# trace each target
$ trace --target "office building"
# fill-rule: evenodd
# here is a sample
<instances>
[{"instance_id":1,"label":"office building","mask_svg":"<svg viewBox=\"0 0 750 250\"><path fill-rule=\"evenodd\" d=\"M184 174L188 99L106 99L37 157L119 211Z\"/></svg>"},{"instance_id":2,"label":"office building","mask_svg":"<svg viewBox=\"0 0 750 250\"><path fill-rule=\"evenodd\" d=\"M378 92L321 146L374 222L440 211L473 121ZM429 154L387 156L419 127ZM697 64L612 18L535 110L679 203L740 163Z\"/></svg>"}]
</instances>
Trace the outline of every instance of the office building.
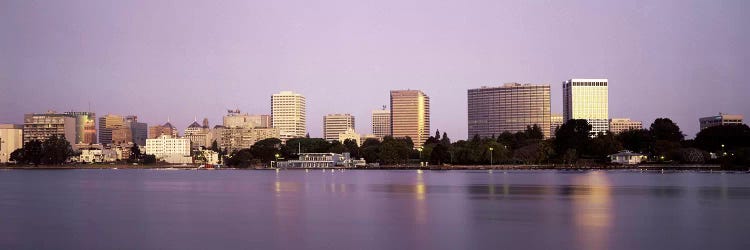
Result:
<instances>
[{"instance_id":1,"label":"office building","mask_svg":"<svg viewBox=\"0 0 750 250\"><path fill-rule=\"evenodd\" d=\"M65 138L71 145L75 144L77 136L76 131L76 117L72 115L58 114L53 111L43 114L24 114L23 139L24 144L32 140L46 141L51 136L56 136Z\"/></svg>"},{"instance_id":2,"label":"office building","mask_svg":"<svg viewBox=\"0 0 750 250\"><path fill-rule=\"evenodd\" d=\"M307 134L306 127L306 104L305 97L300 94L294 93L290 91L281 91L281 93L273 94L271 99L272 105L272 112L271 116L273 128L279 129L280 133L280 139L284 142L289 139L297 137L303 137Z\"/></svg>"},{"instance_id":3,"label":"office building","mask_svg":"<svg viewBox=\"0 0 750 250\"><path fill-rule=\"evenodd\" d=\"M572 119L585 119L592 127L592 137L598 133L603 133L609 130L608 101L608 79L571 79L563 82L563 114L565 122Z\"/></svg>"},{"instance_id":4,"label":"office building","mask_svg":"<svg viewBox=\"0 0 750 250\"><path fill-rule=\"evenodd\" d=\"M210 147L213 141L212 134L207 126L203 126L197 123L198 122L194 122L185 129L184 134L184 138L191 140L191 149L194 150L200 149L202 147L206 148ZM208 125L206 119L204 119L204 125Z\"/></svg>"},{"instance_id":5,"label":"office building","mask_svg":"<svg viewBox=\"0 0 750 250\"><path fill-rule=\"evenodd\" d=\"M324 116L323 123L323 127L324 139L330 142L332 141L339 140L339 134L345 133L348 129L355 130L355 119L353 115L347 114L329 114Z\"/></svg>"},{"instance_id":6,"label":"office building","mask_svg":"<svg viewBox=\"0 0 750 250\"><path fill-rule=\"evenodd\" d=\"M97 144L96 116L94 112L64 112L64 114L74 116L76 120L76 144Z\"/></svg>"},{"instance_id":7,"label":"office building","mask_svg":"<svg viewBox=\"0 0 750 250\"><path fill-rule=\"evenodd\" d=\"M386 110L385 107L381 110L376 110L372 111L372 134L380 138L390 135L391 131L391 120L390 110Z\"/></svg>"},{"instance_id":8,"label":"office building","mask_svg":"<svg viewBox=\"0 0 750 250\"><path fill-rule=\"evenodd\" d=\"M553 138L558 128L562 126L564 123L563 115L561 114L551 114L550 119L550 136Z\"/></svg>"},{"instance_id":9,"label":"office building","mask_svg":"<svg viewBox=\"0 0 750 250\"><path fill-rule=\"evenodd\" d=\"M468 138L478 135L483 138L497 136L504 132L514 133L523 131L528 127L536 125L541 129L545 137L550 137L551 120L550 115L550 85L539 85L512 83L507 83L498 87L484 87L468 90Z\"/></svg>"},{"instance_id":10,"label":"office building","mask_svg":"<svg viewBox=\"0 0 750 250\"><path fill-rule=\"evenodd\" d=\"M132 142L132 131L126 126L125 120L123 116L117 115L108 114L99 118L99 143L103 145L108 145Z\"/></svg>"},{"instance_id":11,"label":"office building","mask_svg":"<svg viewBox=\"0 0 750 250\"><path fill-rule=\"evenodd\" d=\"M140 146L145 146L146 139L148 139L148 127L147 123L138 122L138 117L133 115L125 116L125 124L130 130L132 137L132 142Z\"/></svg>"},{"instance_id":12,"label":"office building","mask_svg":"<svg viewBox=\"0 0 750 250\"><path fill-rule=\"evenodd\" d=\"M14 151L23 147L23 125L7 124L0 124L0 163L7 163L9 160L11 155Z\"/></svg>"},{"instance_id":13,"label":"office building","mask_svg":"<svg viewBox=\"0 0 750 250\"><path fill-rule=\"evenodd\" d=\"M223 117L223 126L229 128L271 128L271 115L259 115L241 114L240 109L235 110L227 110L228 114Z\"/></svg>"},{"instance_id":14,"label":"office building","mask_svg":"<svg viewBox=\"0 0 750 250\"><path fill-rule=\"evenodd\" d=\"M743 124L744 115L733 114L726 114L720 113L716 116L704 117L699 119L700 129L702 130L709 127L721 125L734 124Z\"/></svg>"},{"instance_id":15,"label":"office building","mask_svg":"<svg viewBox=\"0 0 750 250\"><path fill-rule=\"evenodd\" d=\"M415 148L420 148L430 135L430 120L429 97L419 90L390 90L391 126L391 135L396 138L401 138L410 137L414 144Z\"/></svg>"},{"instance_id":16,"label":"office building","mask_svg":"<svg viewBox=\"0 0 750 250\"><path fill-rule=\"evenodd\" d=\"M351 140L355 141L358 146L362 146L361 145L363 141L361 140L362 136L356 132L353 128L349 128L344 132L339 134L337 138L337 140L343 144L346 140Z\"/></svg>"},{"instance_id":17,"label":"office building","mask_svg":"<svg viewBox=\"0 0 750 250\"><path fill-rule=\"evenodd\" d=\"M641 121L635 121L628 118L613 118L609 120L609 128L611 133L616 134L629 130L638 130L643 129L643 126Z\"/></svg>"},{"instance_id":18,"label":"office building","mask_svg":"<svg viewBox=\"0 0 750 250\"><path fill-rule=\"evenodd\" d=\"M233 128L229 128L221 126L216 126L211 133L211 144L215 139L220 148L225 149L229 152L241 149L249 148L258 141L270 138L280 138L280 133L278 128L243 128L237 127Z\"/></svg>"}]
</instances>

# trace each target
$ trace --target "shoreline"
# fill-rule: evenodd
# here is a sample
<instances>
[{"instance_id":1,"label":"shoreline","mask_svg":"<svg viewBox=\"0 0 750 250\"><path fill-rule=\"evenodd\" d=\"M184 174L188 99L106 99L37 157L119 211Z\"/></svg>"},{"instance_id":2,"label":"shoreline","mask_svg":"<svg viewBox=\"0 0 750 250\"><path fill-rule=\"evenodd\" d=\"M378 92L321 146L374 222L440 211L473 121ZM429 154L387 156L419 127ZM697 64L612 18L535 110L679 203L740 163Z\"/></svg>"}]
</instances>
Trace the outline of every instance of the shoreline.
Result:
<instances>
[{"instance_id":1,"label":"shoreline","mask_svg":"<svg viewBox=\"0 0 750 250\"><path fill-rule=\"evenodd\" d=\"M376 167L354 168L284 168L280 170L300 170L323 169L369 170L434 170L439 171L462 170L625 170L629 169L652 170L696 170L700 171L715 170L723 170L720 165L710 164L677 164L673 165L663 164L615 165L577 165L546 164L544 165L471 165L437 166L401 165L389 165ZM138 165L116 164L98 164L94 165L0 165L0 169L5 170L17 169L20 170L54 170L77 169L110 169L114 170L137 169L155 169L160 170L164 169L177 170L205 170L198 167L201 165ZM260 166L245 168L230 168L206 169L207 170L276 170L276 168L268 168Z\"/></svg>"}]
</instances>

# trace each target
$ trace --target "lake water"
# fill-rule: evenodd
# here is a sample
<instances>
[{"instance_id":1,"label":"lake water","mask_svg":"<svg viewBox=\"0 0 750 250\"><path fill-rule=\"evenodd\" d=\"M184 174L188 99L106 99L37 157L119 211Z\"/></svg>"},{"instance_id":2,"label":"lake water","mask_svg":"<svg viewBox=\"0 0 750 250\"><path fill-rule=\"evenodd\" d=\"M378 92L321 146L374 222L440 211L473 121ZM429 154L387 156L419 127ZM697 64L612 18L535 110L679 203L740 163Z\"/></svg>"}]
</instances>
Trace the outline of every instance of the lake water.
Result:
<instances>
[{"instance_id":1,"label":"lake water","mask_svg":"<svg viewBox=\"0 0 750 250\"><path fill-rule=\"evenodd\" d=\"M0 249L750 249L750 175L742 173L603 171L450 171L361 171L325 172L321 170L243 171L83 170L0 170Z\"/></svg>"}]
</instances>

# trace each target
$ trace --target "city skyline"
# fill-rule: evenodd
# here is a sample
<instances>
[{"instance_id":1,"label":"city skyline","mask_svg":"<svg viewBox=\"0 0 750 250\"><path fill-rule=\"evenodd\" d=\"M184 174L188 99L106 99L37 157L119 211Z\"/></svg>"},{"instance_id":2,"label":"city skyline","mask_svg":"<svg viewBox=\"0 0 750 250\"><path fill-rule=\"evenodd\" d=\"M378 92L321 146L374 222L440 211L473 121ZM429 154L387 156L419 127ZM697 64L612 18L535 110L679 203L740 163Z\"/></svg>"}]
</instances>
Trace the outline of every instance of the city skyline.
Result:
<instances>
[{"instance_id":1,"label":"city skyline","mask_svg":"<svg viewBox=\"0 0 750 250\"><path fill-rule=\"evenodd\" d=\"M107 114L138 115L139 121L154 125L170 121L181 132L197 117L206 117L216 125L227 109L238 108L251 114L270 114L268 95L288 89L306 96L308 121L306 127L312 137L322 137L322 116L329 113L349 113L361 119L359 124L371 124L371 111L387 103L389 89L420 89L431 97L431 132L438 128L456 139L467 139L465 89L501 85L508 82L536 82L551 83L551 113L562 113L561 81L573 78L609 78L609 116L641 120L647 128L656 117L668 117L675 120L689 138L700 130L697 118L720 113L750 115L750 100L744 98L750 87L742 78L750 53L741 46L750 42L750 35L743 27L750 19L742 13L750 4L744 1L723 1L719 4L696 1L641 3L528 2L516 3L487 2L450 5L397 5L385 1L363 9L354 4L309 6L305 4L229 3L222 5L147 3L65 3L0 2L0 33L7 34L0 39L0 106L0 122L21 124L25 113L42 113L50 108L59 112L90 111L102 116ZM371 133L369 125L357 132ZM226 19L213 18L220 12Z\"/></svg>"}]
</instances>

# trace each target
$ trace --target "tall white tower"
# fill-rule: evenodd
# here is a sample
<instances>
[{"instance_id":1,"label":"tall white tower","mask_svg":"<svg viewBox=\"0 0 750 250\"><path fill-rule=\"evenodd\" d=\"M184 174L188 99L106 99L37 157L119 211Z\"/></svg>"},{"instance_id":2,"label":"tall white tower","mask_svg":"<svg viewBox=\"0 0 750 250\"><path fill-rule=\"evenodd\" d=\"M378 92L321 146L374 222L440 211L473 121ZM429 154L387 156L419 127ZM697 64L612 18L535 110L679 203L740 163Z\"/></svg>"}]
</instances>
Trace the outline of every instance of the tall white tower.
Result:
<instances>
[{"instance_id":1,"label":"tall white tower","mask_svg":"<svg viewBox=\"0 0 750 250\"><path fill-rule=\"evenodd\" d=\"M563 82L563 118L565 122L572 119L585 119L592 127L592 135L601 132L605 132L609 130L608 101L608 79L571 79Z\"/></svg>"},{"instance_id":2,"label":"tall white tower","mask_svg":"<svg viewBox=\"0 0 750 250\"><path fill-rule=\"evenodd\" d=\"M280 138L284 143L289 139L297 137L304 137L306 134L306 103L305 98L303 95L289 91L282 91L279 93L272 95L272 115L271 119L272 127L280 130Z\"/></svg>"}]
</instances>

